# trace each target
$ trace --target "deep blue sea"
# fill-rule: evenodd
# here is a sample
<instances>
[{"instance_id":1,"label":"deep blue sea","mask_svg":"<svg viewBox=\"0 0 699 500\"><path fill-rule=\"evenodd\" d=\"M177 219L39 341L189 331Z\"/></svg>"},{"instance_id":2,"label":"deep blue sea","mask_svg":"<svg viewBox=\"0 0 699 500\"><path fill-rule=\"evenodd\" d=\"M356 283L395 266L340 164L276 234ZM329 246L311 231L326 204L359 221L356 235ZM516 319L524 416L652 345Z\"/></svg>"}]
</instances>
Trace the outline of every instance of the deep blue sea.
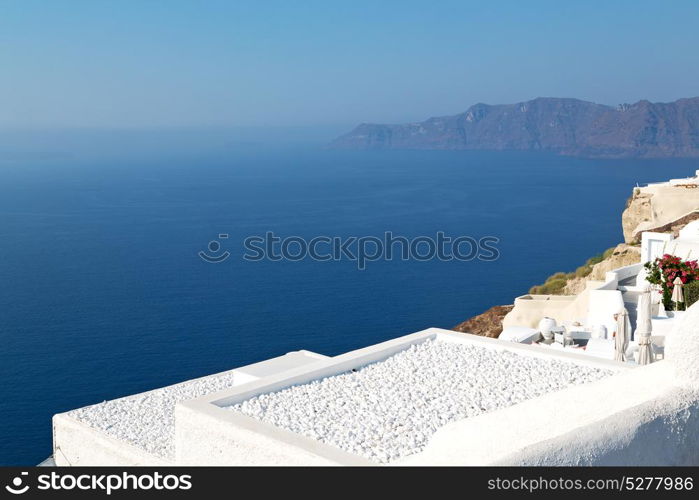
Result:
<instances>
[{"instance_id":1,"label":"deep blue sea","mask_svg":"<svg viewBox=\"0 0 699 500\"><path fill-rule=\"evenodd\" d=\"M5 157L0 167L0 464L36 464L51 454L51 416L58 412L241 366L301 348L333 355L433 326L448 328L493 305L508 303L555 271L568 271L622 239L620 215L634 184L693 174L697 162L674 160L585 160L541 154L428 151L333 152L316 147L262 148L244 145L215 155L176 155L74 160L60 155ZM501 255L498 261L373 261L361 272L354 261L243 261L243 238L269 231L284 236L382 236L386 230L405 237L432 236L440 230L451 236L498 236ZM220 233L230 234L221 244L232 256L220 264L206 263L196 254Z\"/></svg>"}]
</instances>

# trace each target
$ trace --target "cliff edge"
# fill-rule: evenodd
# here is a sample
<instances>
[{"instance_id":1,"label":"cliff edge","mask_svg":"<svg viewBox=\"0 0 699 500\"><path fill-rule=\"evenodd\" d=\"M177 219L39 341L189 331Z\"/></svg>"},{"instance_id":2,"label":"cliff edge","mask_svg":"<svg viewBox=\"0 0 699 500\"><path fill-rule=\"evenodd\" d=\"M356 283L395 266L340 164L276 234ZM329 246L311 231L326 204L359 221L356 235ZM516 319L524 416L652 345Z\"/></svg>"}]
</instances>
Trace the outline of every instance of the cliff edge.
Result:
<instances>
[{"instance_id":1,"label":"cliff edge","mask_svg":"<svg viewBox=\"0 0 699 500\"><path fill-rule=\"evenodd\" d=\"M688 223L699 218L699 177L673 180L666 183L651 184L647 186L634 188L633 192L622 215L622 225L625 241L629 243L640 243L642 231L670 232L677 236L677 232Z\"/></svg>"}]
</instances>

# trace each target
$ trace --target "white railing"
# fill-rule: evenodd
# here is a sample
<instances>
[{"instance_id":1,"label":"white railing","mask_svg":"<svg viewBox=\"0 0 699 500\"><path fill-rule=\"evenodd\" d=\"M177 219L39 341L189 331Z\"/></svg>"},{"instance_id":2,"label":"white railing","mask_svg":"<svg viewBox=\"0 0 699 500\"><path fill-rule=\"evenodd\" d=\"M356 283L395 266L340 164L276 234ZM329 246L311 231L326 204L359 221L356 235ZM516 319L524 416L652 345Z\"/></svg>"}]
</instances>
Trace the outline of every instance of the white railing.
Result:
<instances>
[{"instance_id":1,"label":"white railing","mask_svg":"<svg viewBox=\"0 0 699 500\"><path fill-rule=\"evenodd\" d=\"M643 265L644 264L639 263L634 264L622 267L609 271L605 275L605 284L597 289L616 289L619 282L629 278L637 276ZM610 288L606 285L616 282L615 288Z\"/></svg>"}]
</instances>

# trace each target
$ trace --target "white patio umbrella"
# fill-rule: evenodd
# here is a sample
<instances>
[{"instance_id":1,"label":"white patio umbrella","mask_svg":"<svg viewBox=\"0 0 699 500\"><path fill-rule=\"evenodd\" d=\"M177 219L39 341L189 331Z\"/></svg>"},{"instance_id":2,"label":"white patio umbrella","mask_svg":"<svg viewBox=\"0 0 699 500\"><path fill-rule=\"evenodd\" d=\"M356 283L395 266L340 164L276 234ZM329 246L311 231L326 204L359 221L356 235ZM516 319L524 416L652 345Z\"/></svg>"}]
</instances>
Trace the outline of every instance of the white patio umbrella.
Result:
<instances>
[{"instance_id":1,"label":"white patio umbrella","mask_svg":"<svg viewBox=\"0 0 699 500\"><path fill-rule=\"evenodd\" d=\"M645 287L643 291L639 296L637 310L637 323L635 333L635 339L637 339L639 348L638 364L642 365L651 364L654 360L651 344L652 323L651 320L651 293L649 287Z\"/></svg>"},{"instance_id":2,"label":"white patio umbrella","mask_svg":"<svg viewBox=\"0 0 699 500\"><path fill-rule=\"evenodd\" d=\"M628 311L624 307L617 315L617 322L615 336L615 360L617 361L626 362L626 354L625 354L629 344L629 336L630 336L628 324Z\"/></svg>"},{"instance_id":3,"label":"white patio umbrella","mask_svg":"<svg viewBox=\"0 0 699 500\"><path fill-rule=\"evenodd\" d=\"M679 303L684 303L683 288L682 290L683 284L682 280L677 276L673 282L673 286L674 284L671 300L675 302L677 308L679 307Z\"/></svg>"}]
</instances>

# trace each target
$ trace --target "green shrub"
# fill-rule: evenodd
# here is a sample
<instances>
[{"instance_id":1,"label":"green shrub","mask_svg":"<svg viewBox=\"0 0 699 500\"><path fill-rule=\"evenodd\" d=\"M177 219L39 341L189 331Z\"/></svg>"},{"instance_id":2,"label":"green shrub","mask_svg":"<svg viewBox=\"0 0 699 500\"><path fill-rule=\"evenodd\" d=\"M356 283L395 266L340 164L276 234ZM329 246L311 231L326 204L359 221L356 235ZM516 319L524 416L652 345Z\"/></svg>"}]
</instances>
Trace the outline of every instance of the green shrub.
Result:
<instances>
[{"instance_id":1,"label":"green shrub","mask_svg":"<svg viewBox=\"0 0 699 500\"><path fill-rule=\"evenodd\" d=\"M686 284L683 289L685 301L685 308L687 308L699 300L699 281L695 280Z\"/></svg>"},{"instance_id":2,"label":"green shrub","mask_svg":"<svg viewBox=\"0 0 699 500\"><path fill-rule=\"evenodd\" d=\"M616 247L611 247L604 252L588 259L584 265L579 267L573 272L568 273L562 272L557 272L547 278L544 284L531 287L529 291L530 294L539 294L543 295L550 294L562 294L568 280L576 278L583 278L589 275L592 271L592 267L603 260L612 255Z\"/></svg>"},{"instance_id":3,"label":"green shrub","mask_svg":"<svg viewBox=\"0 0 699 500\"><path fill-rule=\"evenodd\" d=\"M549 278L543 285L539 285L531 287L529 291L530 294L551 295L561 294L567 282L567 280L564 273L560 273L564 277L559 277L555 279Z\"/></svg>"},{"instance_id":4,"label":"green shrub","mask_svg":"<svg viewBox=\"0 0 699 500\"><path fill-rule=\"evenodd\" d=\"M600 262L604 259L602 254L597 254L587 260L585 265L589 266L591 267Z\"/></svg>"},{"instance_id":5,"label":"green shrub","mask_svg":"<svg viewBox=\"0 0 699 500\"><path fill-rule=\"evenodd\" d=\"M561 278L547 281L544 286L545 286L547 294L561 294L563 291L563 289L567 283L567 279L565 278Z\"/></svg>"},{"instance_id":6,"label":"green shrub","mask_svg":"<svg viewBox=\"0 0 699 500\"><path fill-rule=\"evenodd\" d=\"M602 260L606 259L611 256L614 252L616 248L617 247L612 247L608 249L602 254Z\"/></svg>"},{"instance_id":7,"label":"green shrub","mask_svg":"<svg viewBox=\"0 0 699 500\"><path fill-rule=\"evenodd\" d=\"M552 275L547 278L545 283L548 283L552 281L557 280L566 279L566 273L562 272L556 272L556 273Z\"/></svg>"},{"instance_id":8,"label":"green shrub","mask_svg":"<svg viewBox=\"0 0 699 500\"><path fill-rule=\"evenodd\" d=\"M588 276L592 271L592 266L587 265L583 265L583 266L578 267L574 273L576 277L582 278Z\"/></svg>"}]
</instances>

